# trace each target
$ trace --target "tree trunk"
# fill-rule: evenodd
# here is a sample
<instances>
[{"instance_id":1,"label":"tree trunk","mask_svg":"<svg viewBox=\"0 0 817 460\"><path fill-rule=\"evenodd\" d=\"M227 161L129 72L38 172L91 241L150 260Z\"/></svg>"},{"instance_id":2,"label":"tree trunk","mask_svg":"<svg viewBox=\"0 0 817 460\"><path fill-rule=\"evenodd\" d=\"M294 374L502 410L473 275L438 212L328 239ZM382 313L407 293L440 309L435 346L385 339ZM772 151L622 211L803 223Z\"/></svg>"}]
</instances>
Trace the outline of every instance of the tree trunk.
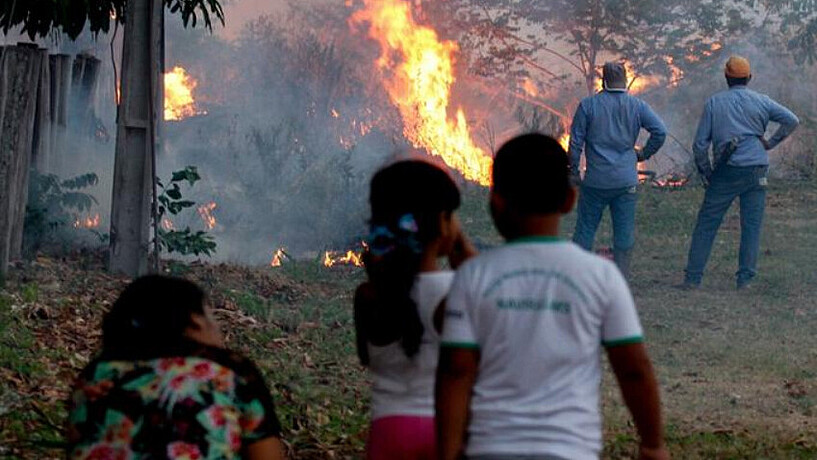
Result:
<instances>
[{"instance_id":1,"label":"tree trunk","mask_svg":"<svg viewBox=\"0 0 817 460\"><path fill-rule=\"evenodd\" d=\"M52 82L50 98L52 119L51 144L53 150L51 159L45 170L52 173L61 170L62 163L65 155L65 151L69 104L72 75L72 56L65 54L50 55L50 70Z\"/></svg>"},{"instance_id":2,"label":"tree trunk","mask_svg":"<svg viewBox=\"0 0 817 460\"><path fill-rule=\"evenodd\" d=\"M76 122L78 130L85 135L93 135L96 130L96 119L94 110L95 104L97 80L98 80L101 61L93 56L85 54L81 54L76 57L74 61L71 85L72 103L73 110L71 120Z\"/></svg>"},{"instance_id":3,"label":"tree trunk","mask_svg":"<svg viewBox=\"0 0 817 460\"><path fill-rule=\"evenodd\" d=\"M160 36L162 5L162 0L129 0L123 46L121 96L121 102L118 109L117 134L111 221L109 270L134 277L147 273L148 269L150 207L153 176L152 171L153 138L157 109L151 100L159 83L158 69L157 62L160 56L156 51L155 38Z\"/></svg>"},{"instance_id":4,"label":"tree trunk","mask_svg":"<svg viewBox=\"0 0 817 460\"><path fill-rule=\"evenodd\" d=\"M48 171L48 167L51 160L51 145L53 126L51 95L52 90L50 61L47 48L39 49L39 57L41 60L39 76L39 82L37 94L37 98L32 157L31 162L33 168L40 172L44 172Z\"/></svg>"},{"instance_id":5,"label":"tree trunk","mask_svg":"<svg viewBox=\"0 0 817 460\"><path fill-rule=\"evenodd\" d=\"M9 261L19 256L21 252L22 234L28 192L27 188L29 167L32 148L40 67L42 59L37 47L19 46L12 46L4 48L0 65L0 275L4 275L8 268Z\"/></svg>"}]
</instances>

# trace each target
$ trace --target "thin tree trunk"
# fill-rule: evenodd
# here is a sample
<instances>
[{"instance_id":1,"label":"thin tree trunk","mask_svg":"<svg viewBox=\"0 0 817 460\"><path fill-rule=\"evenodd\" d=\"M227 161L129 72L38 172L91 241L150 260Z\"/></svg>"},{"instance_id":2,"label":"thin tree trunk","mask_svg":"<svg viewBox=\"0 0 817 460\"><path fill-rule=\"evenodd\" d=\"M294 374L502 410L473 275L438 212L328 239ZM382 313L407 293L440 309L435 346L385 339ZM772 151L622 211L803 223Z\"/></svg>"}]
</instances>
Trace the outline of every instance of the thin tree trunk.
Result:
<instances>
[{"instance_id":1,"label":"thin tree trunk","mask_svg":"<svg viewBox=\"0 0 817 460\"><path fill-rule=\"evenodd\" d=\"M40 67L42 60L36 47L18 46L5 47L0 64L0 275L5 275L9 262L20 256L27 198L28 172L32 148Z\"/></svg>"},{"instance_id":2,"label":"thin tree trunk","mask_svg":"<svg viewBox=\"0 0 817 460\"><path fill-rule=\"evenodd\" d=\"M52 156L46 170L52 173L62 170L65 153L66 138L68 119L68 113L72 75L72 57L67 54L57 54L50 56L51 77L52 81L50 98L51 106L51 112L53 120L51 134Z\"/></svg>"},{"instance_id":3,"label":"thin tree trunk","mask_svg":"<svg viewBox=\"0 0 817 460\"><path fill-rule=\"evenodd\" d=\"M39 50L39 57L41 60L39 76L39 85L37 93L36 119L35 124L32 157L31 161L33 168L40 172L47 172L52 155L51 148L51 144L53 128L53 121L51 97L52 89L50 61L47 49L43 48Z\"/></svg>"}]
</instances>

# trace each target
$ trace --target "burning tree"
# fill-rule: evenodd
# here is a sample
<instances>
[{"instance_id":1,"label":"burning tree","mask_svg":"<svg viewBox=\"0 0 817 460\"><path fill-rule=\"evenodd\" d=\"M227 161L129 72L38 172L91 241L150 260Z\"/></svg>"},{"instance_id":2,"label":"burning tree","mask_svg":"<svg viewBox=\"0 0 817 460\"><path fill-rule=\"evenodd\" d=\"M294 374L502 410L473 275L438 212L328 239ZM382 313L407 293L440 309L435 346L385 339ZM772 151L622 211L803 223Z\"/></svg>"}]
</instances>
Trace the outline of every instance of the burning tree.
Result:
<instances>
[{"instance_id":1,"label":"burning tree","mask_svg":"<svg viewBox=\"0 0 817 460\"><path fill-rule=\"evenodd\" d=\"M683 75L680 62L687 56L712 56L712 47L727 29L721 0L688 2L644 0L618 0L614 1L592 0L454 0L441 13L454 17L452 33L462 33L462 45L470 51L472 72L485 76L513 75L519 79L533 77L548 89L563 88L571 83L571 75L578 75L588 95L597 91L598 68L605 60L626 57L636 75L656 74L664 76L672 85Z\"/></svg>"}]
</instances>

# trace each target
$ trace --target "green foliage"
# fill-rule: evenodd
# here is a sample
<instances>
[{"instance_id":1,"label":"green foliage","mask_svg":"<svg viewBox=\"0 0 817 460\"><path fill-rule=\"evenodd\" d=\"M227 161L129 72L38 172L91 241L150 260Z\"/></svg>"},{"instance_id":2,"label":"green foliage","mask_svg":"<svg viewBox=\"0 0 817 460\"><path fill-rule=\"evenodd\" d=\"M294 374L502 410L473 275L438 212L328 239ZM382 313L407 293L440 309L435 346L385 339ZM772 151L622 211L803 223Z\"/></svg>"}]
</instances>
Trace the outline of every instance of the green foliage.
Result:
<instances>
[{"instance_id":1,"label":"green foliage","mask_svg":"<svg viewBox=\"0 0 817 460\"><path fill-rule=\"evenodd\" d=\"M157 217L160 223L168 214L175 216L186 210L194 207L196 202L184 199L180 185L186 182L192 188L201 178L196 167L188 165L185 169L173 172L170 180L167 185L157 179L157 185L161 190L158 199L159 204ZM163 249L169 253L177 252L183 255L203 255L212 256L215 252L217 245L210 234L204 231L194 231L187 227L182 230L169 230L159 227L157 231L158 242Z\"/></svg>"},{"instance_id":2,"label":"green foliage","mask_svg":"<svg viewBox=\"0 0 817 460\"><path fill-rule=\"evenodd\" d=\"M24 245L26 253L34 252L45 243L67 237L65 233L68 229L73 230L72 223L78 219L78 213L88 212L99 202L91 195L81 191L97 185L99 180L97 174L89 173L65 180L61 180L58 176L51 174L42 174L32 169L30 174L28 203L26 209L24 233Z\"/></svg>"},{"instance_id":3,"label":"green foliage","mask_svg":"<svg viewBox=\"0 0 817 460\"><path fill-rule=\"evenodd\" d=\"M12 28L22 25L22 32L27 34L33 41L36 37L45 37L54 29L59 29L73 40L85 29L87 23L92 34L106 33L110 30L111 24L118 22L124 25L127 0L0 0L0 27L6 35ZM223 8L218 0L163 0L165 7L175 14L180 14L185 27L189 25L196 27L200 15L207 29L212 29L212 15L223 24L224 20Z\"/></svg>"}]
</instances>

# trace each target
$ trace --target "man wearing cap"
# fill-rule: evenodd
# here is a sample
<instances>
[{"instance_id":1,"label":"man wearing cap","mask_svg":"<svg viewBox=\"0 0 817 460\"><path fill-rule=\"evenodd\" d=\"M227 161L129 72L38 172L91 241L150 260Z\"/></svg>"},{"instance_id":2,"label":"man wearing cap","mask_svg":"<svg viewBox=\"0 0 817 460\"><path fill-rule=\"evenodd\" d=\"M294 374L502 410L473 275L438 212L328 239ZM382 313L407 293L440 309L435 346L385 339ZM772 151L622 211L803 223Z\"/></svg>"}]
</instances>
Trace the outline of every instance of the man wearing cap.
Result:
<instances>
[{"instance_id":1,"label":"man wearing cap","mask_svg":"<svg viewBox=\"0 0 817 460\"><path fill-rule=\"evenodd\" d=\"M635 219L638 178L636 163L645 161L659 151L666 138L666 129L663 123L646 102L628 94L628 82L626 69L622 63L609 62L603 66L603 91L596 95L584 99L580 104L573 119L569 151L573 176L581 185L578 207L578 218L573 239L575 243L587 250L592 250L596 234L604 209L609 206L613 225L613 253L615 262L624 276L629 277L632 252L635 242ZM635 149L642 128L651 134L643 149ZM582 152L586 160L586 170L582 181L579 169Z\"/></svg>"},{"instance_id":2,"label":"man wearing cap","mask_svg":"<svg viewBox=\"0 0 817 460\"><path fill-rule=\"evenodd\" d=\"M696 165L707 189L692 238L683 288L696 288L700 286L705 266L709 258L713 242L725 214L735 199L740 198L741 234L737 288L742 289L748 287L755 276L759 252L760 236L765 206L769 158L767 152L777 146L793 132L800 122L794 113L765 95L749 90L747 86L752 77L749 60L734 55L726 63L725 74L729 89L712 96L707 103L698 127L693 149ZM769 121L777 122L780 126L770 138L765 138ZM713 147L713 160L709 154L710 143Z\"/></svg>"}]
</instances>

